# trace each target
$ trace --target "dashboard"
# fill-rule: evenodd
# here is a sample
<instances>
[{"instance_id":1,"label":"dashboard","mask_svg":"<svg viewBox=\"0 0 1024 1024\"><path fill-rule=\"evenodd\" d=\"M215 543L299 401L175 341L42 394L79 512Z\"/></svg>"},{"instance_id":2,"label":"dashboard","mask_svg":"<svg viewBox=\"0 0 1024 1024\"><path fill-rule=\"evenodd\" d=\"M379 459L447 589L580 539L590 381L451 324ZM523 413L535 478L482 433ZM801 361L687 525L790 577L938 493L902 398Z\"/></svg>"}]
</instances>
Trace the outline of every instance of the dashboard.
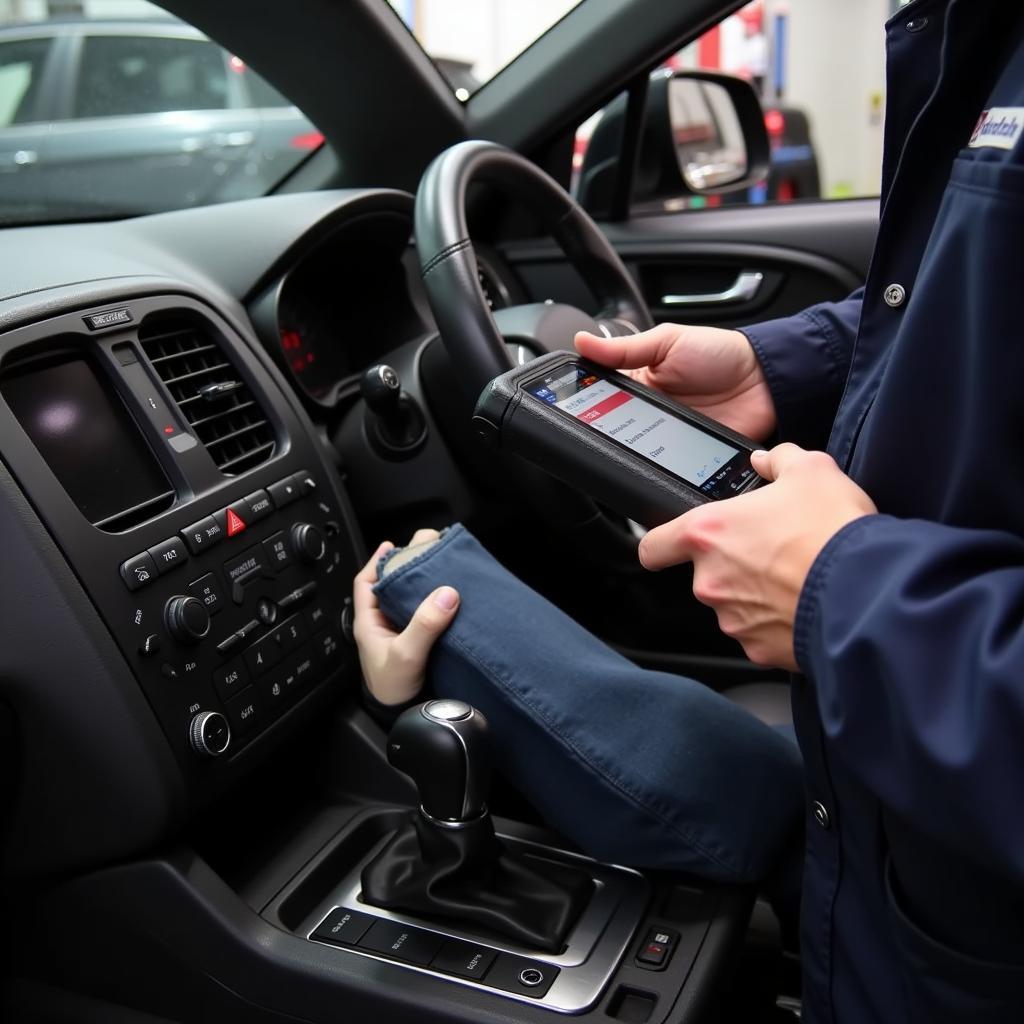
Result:
<instances>
[{"instance_id":1,"label":"dashboard","mask_svg":"<svg viewBox=\"0 0 1024 1024\"><path fill-rule=\"evenodd\" d=\"M350 411L362 370L393 352L420 345L435 333L411 248L412 196L390 190L352 190L280 196L110 223L54 225L8 231L0 319L0 525L8 580L22 582L0 588L5 693L24 737L23 782L11 831L10 866L17 870L61 870L133 855L223 797L339 696L358 692L358 665L346 637L348 582L366 553L336 452L323 441Z\"/></svg>"}]
</instances>

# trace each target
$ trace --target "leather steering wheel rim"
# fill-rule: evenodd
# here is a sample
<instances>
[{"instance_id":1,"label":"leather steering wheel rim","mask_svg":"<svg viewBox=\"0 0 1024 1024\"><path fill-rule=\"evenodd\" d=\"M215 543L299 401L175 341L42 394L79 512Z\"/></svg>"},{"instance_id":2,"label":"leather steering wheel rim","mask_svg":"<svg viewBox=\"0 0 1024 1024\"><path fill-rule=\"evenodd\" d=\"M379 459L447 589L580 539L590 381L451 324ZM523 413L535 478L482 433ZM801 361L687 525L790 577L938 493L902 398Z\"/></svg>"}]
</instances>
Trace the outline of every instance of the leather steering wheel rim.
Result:
<instances>
[{"instance_id":1,"label":"leather steering wheel rim","mask_svg":"<svg viewBox=\"0 0 1024 1024\"><path fill-rule=\"evenodd\" d=\"M480 286L476 258L467 227L466 197L469 186L483 181L526 203L537 215L599 301L603 316L623 321L638 331L654 326L641 294L626 268L596 223L550 176L521 155L505 147L485 141L467 141L456 144L438 155L425 171L416 196L414 226L423 282L442 339L460 376L474 398L492 378L512 367L512 360Z\"/></svg>"}]
</instances>

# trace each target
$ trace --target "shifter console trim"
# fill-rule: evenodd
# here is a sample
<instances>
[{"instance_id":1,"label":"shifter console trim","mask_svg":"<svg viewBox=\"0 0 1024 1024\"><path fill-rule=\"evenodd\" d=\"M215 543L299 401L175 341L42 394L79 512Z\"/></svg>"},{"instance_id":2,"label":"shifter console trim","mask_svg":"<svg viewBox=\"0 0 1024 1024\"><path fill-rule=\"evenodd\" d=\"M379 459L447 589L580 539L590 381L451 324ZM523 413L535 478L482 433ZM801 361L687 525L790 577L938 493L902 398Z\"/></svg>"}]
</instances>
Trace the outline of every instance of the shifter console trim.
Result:
<instances>
[{"instance_id":1,"label":"shifter console trim","mask_svg":"<svg viewBox=\"0 0 1024 1024\"><path fill-rule=\"evenodd\" d=\"M587 857L502 834L499 838L528 860L572 865L588 874L594 884L594 894L567 938L565 950L558 954L543 953L482 934L452 922L438 923L362 903L360 878L363 866L376 855L390 837L384 837L370 849L296 931L310 940L357 955L396 965L451 982L564 1014L582 1013L597 1002L621 960L647 907L650 886L640 873L628 868L604 864ZM438 945L457 939L494 954L481 978L469 978L434 969L435 958L424 965L356 946L366 929L354 940L342 937L343 946L321 940L314 934L337 909L357 915L416 929L417 936L434 939ZM543 973L546 964L557 972L547 989L535 976ZM508 987L497 971L505 975L512 966L520 984Z\"/></svg>"}]
</instances>

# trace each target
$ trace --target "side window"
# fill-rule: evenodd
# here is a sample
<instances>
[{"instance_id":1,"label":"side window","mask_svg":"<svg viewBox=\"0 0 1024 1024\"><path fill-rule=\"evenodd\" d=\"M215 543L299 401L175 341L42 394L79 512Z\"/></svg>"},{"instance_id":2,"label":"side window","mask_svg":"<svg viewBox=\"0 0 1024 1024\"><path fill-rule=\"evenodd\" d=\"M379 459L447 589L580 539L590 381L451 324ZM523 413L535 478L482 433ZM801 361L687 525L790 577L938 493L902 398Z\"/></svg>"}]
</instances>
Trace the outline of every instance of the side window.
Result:
<instances>
[{"instance_id":1,"label":"side window","mask_svg":"<svg viewBox=\"0 0 1024 1024\"><path fill-rule=\"evenodd\" d=\"M208 41L157 36L97 35L84 39L74 117L84 118L180 111L224 109L228 104L228 85L226 61L220 48Z\"/></svg>"},{"instance_id":2,"label":"side window","mask_svg":"<svg viewBox=\"0 0 1024 1024\"><path fill-rule=\"evenodd\" d=\"M864 0L855 4L834 0L789 0L785 3L754 0L669 59L659 71L714 70L748 79L760 97L772 152L768 178L749 190L705 197L680 197L659 207L674 210L732 205L877 196L880 188L885 76L883 23L900 5L899 0ZM578 128L574 148L574 183L587 157L589 142L600 122L603 110Z\"/></svg>"},{"instance_id":3,"label":"side window","mask_svg":"<svg viewBox=\"0 0 1024 1024\"><path fill-rule=\"evenodd\" d=\"M37 119L36 98L40 87L45 60L51 45L51 40L39 38L12 41L0 43L0 128L26 123Z\"/></svg>"}]
</instances>

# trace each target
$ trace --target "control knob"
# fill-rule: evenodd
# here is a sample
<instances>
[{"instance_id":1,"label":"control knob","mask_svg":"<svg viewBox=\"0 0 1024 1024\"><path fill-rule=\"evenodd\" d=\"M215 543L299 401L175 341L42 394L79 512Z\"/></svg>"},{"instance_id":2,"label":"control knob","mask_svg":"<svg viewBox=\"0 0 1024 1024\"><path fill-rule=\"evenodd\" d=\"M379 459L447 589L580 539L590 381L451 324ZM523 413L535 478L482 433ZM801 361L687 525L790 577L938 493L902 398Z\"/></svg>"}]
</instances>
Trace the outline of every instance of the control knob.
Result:
<instances>
[{"instance_id":1,"label":"control knob","mask_svg":"<svg viewBox=\"0 0 1024 1024\"><path fill-rule=\"evenodd\" d=\"M219 757L228 747L231 736L230 727L224 715L213 711L202 711L195 715L191 722L189 733L190 742L194 750L201 755L209 757Z\"/></svg>"},{"instance_id":2,"label":"control knob","mask_svg":"<svg viewBox=\"0 0 1024 1024\"><path fill-rule=\"evenodd\" d=\"M307 523L296 523L291 528L290 535L291 547L296 557L302 562L309 564L313 564L322 558L326 551L325 538L317 526Z\"/></svg>"},{"instance_id":3,"label":"control knob","mask_svg":"<svg viewBox=\"0 0 1024 1024\"><path fill-rule=\"evenodd\" d=\"M191 645L197 643L209 634L211 623L209 612L202 602L195 597L177 595L169 599L164 610L165 624L172 637L182 643Z\"/></svg>"}]
</instances>

